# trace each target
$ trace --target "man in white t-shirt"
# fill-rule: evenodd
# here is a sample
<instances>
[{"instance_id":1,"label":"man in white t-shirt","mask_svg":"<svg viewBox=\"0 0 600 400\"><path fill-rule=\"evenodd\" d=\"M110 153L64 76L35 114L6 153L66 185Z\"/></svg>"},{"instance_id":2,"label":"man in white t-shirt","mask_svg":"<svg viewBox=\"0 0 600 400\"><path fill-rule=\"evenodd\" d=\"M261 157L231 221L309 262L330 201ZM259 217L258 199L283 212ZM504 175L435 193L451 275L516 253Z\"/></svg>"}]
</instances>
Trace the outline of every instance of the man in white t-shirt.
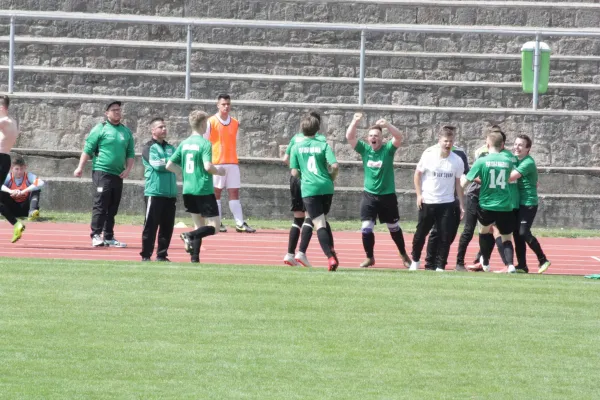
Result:
<instances>
[{"instance_id":1,"label":"man in white t-shirt","mask_svg":"<svg viewBox=\"0 0 600 400\"><path fill-rule=\"evenodd\" d=\"M439 248L433 269L443 271L446 265L451 242L450 240L456 224L455 215L455 192L460 204L460 219L464 212L463 190L460 184L460 179L464 171L464 164L461 158L451 151L454 141L454 130L444 126L439 133L439 147L432 147L423 153L415 171L414 181L417 198L418 216L418 222L413 241L412 257L413 261L409 269L414 270L419 269L421 255L427 236L434 225L437 226L440 241Z\"/></svg>"}]
</instances>

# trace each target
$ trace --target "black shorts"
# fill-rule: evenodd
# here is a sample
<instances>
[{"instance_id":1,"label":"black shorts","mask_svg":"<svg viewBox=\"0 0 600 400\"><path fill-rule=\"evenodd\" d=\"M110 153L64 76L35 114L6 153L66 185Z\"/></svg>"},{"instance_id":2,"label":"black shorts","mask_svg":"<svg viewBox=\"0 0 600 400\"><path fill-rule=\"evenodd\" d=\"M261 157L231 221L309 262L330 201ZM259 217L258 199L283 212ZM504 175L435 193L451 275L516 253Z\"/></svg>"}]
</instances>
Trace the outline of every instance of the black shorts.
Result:
<instances>
[{"instance_id":1,"label":"black shorts","mask_svg":"<svg viewBox=\"0 0 600 400\"><path fill-rule=\"evenodd\" d=\"M4 184L4 182L11 169L11 159L9 154L4 153L0 153L0 178L1 184Z\"/></svg>"},{"instance_id":2,"label":"black shorts","mask_svg":"<svg viewBox=\"0 0 600 400\"><path fill-rule=\"evenodd\" d=\"M301 193L301 183L300 179L290 175L290 182L291 204L291 210L289 211L295 212L299 211L303 212L306 211L303 201Z\"/></svg>"},{"instance_id":3,"label":"black shorts","mask_svg":"<svg viewBox=\"0 0 600 400\"><path fill-rule=\"evenodd\" d=\"M399 221L399 215L397 195L394 193L383 195L377 195L366 192L363 193L360 205L360 215L361 221L375 221L379 216L379 222L392 224Z\"/></svg>"},{"instance_id":4,"label":"black shorts","mask_svg":"<svg viewBox=\"0 0 600 400\"><path fill-rule=\"evenodd\" d=\"M329 194L325 195L320 195L307 197L303 198L304 206L310 218L313 219L322 215L327 215L330 210L332 202L333 194Z\"/></svg>"},{"instance_id":5,"label":"black shorts","mask_svg":"<svg viewBox=\"0 0 600 400\"><path fill-rule=\"evenodd\" d=\"M513 233L515 226L515 215L513 211L505 211L507 212L485 210L478 206L477 215L478 220L481 225L486 226L490 225L495 224L500 234L504 235L508 235Z\"/></svg>"},{"instance_id":6,"label":"black shorts","mask_svg":"<svg viewBox=\"0 0 600 400\"><path fill-rule=\"evenodd\" d=\"M218 205L214 194L206 195L195 195L183 194L183 201L187 212L194 214L198 214L206 218L214 217L219 216Z\"/></svg>"}]
</instances>

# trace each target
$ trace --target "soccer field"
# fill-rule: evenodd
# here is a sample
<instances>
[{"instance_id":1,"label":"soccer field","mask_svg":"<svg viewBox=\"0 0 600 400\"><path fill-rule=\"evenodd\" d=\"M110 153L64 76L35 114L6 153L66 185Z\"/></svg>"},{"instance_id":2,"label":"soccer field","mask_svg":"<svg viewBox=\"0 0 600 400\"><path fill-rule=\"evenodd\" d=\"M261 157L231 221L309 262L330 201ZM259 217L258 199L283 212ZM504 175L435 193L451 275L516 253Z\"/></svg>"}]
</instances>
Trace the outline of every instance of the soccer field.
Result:
<instances>
[{"instance_id":1,"label":"soccer field","mask_svg":"<svg viewBox=\"0 0 600 400\"><path fill-rule=\"evenodd\" d=\"M7 259L0 259L0 338L0 398L15 399L115 398L174 399L222 398L285 399L497 398L592 399L600 393L598 370L600 282L572 276L412 273L402 270L342 270L334 274L322 270L260 266L203 265L126 262Z\"/></svg>"}]
</instances>

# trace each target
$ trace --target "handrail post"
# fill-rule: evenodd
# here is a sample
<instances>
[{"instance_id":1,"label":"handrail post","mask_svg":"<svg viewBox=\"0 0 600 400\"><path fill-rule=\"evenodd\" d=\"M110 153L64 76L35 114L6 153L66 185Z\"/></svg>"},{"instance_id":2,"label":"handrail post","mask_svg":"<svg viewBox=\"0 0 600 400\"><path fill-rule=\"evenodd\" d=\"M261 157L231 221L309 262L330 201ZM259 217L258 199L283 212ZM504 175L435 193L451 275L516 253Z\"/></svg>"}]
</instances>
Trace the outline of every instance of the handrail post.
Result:
<instances>
[{"instance_id":1,"label":"handrail post","mask_svg":"<svg viewBox=\"0 0 600 400\"><path fill-rule=\"evenodd\" d=\"M364 89L365 67L365 56L366 38L366 34L364 28L361 32L360 56L360 60L359 83L359 106L363 106L364 102Z\"/></svg>"},{"instance_id":2,"label":"handrail post","mask_svg":"<svg viewBox=\"0 0 600 400\"><path fill-rule=\"evenodd\" d=\"M192 41L192 26L191 24L187 26L187 44L186 65L185 88L185 99L188 100L190 99L191 87L191 63Z\"/></svg>"},{"instance_id":3,"label":"handrail post","mask_svg":"<svg viewBox=\"0 0 600 400\"><path fill-rule=\"evenodd\" d=\"M539 97L539 92L538 87L539 83L540 61L540 43L541 35L538 33L536 33L535 45L533 65L534 70L533 99L533 110L537 110Z\"/></svg>"},{"instance_id":4,"label":"handrail post","mask_svg":"<svg viewBox=\"0 0 600 400\"><path fill-rule=\"evenodd\" d=\"M9 66L8 77L8 93L11 94L13 93L14 83L14 64L15 42L15 17L11 16L10 23L10 27L9 50Z\"/></svg>"}]
</instances>

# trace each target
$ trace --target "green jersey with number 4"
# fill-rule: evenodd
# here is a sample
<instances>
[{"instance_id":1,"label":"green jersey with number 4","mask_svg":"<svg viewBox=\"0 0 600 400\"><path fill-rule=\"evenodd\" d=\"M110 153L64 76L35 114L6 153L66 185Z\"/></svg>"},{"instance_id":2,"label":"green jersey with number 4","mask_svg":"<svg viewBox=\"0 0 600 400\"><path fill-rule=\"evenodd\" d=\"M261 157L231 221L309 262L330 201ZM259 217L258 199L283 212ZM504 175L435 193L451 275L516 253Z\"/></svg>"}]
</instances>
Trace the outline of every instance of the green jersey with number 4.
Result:
<instances>
[{"instance_id":1,"label":"green jersey with number 4","mask_svg":"<svg viewBox=\"0 0 600 400\"><path fill-rule=\"evenodd\" d=\"M492 211L500 211L504 212L513 210L513 195L512 197L509 181L510 173L514 168L515 164L512 159L501 153L491 153L486 156L477 159L466 177L470 182L479 177L481 180L481 185L479 197L479 204L482 209Z\"/></svg>"},{"instance_id":2,"label":"green jersey with number 4","mask_svg":"<svg viewBox=\"0 0 600 400\"><path fill-rule=\"evenodd\" d=\"M212 143L200 135L194 134L180 144L173 155L170 159L171 162L178 165L182 168L183 188L183 194L195 195L199 196L213 194L214 192L212 175L207 172L204 168L204 162L212 162Z\"/></svg>"},{"instance_id":3,"label":"green jersey with number 4","mask_svg":"<svg viewBox=\"0 0 600 400\"><path fill-rule=\"evenodd\" d=\"M308 138L302 133L297 133L297 134L293 136L288 145L285 152L288 156L292 154L291 153L296 144L300 143L306 140ZM319 141L326 142L326 137L320 133L316 133L314 137L314 139Z\"/></svg>"},{"instance_id":4,"label":"green jersey with number 4","mask_svg":"<svg viewBox=\"0 0 600 400\"><path fill-rule=\"evenodd\" d=\"M295 145L292 151L290 162L290 168L299 170L301 174L301 188L302 198L307 197L330 194L334 194L334 186L328 170L328 164L331 165L338 162L331 148L327 143L311 137Z\"/></svg>"}]
</instances>

